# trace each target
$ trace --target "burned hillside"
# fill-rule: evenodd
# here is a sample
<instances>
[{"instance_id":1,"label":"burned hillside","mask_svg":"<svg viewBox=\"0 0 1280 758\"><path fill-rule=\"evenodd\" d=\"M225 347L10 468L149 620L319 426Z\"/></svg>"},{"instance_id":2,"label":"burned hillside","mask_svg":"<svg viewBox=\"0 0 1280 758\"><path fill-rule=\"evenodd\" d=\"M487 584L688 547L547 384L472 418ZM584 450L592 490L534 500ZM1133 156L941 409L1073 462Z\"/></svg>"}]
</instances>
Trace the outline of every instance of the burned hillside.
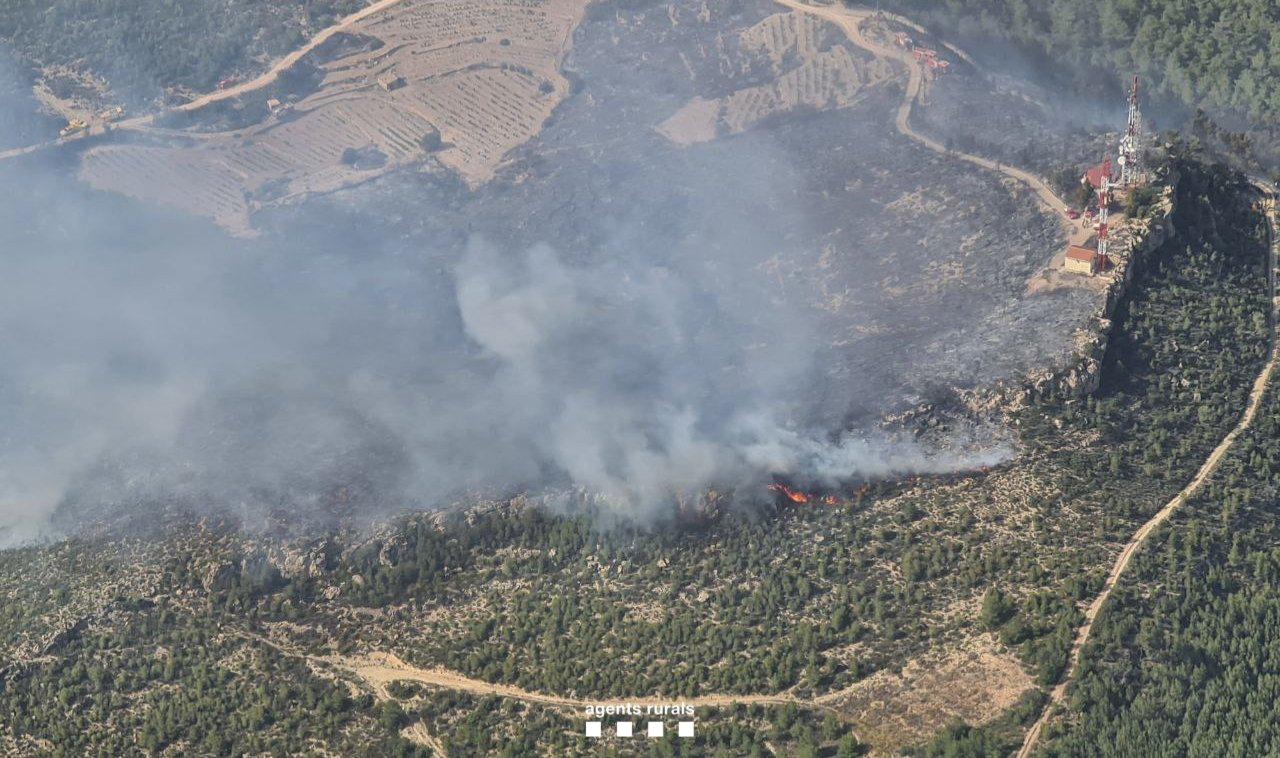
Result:
<instances>
[{"instance_id":1,"label":"burned hillside","mask_svg":"<svg viewBox=\"0 0 1280 758\"><path fill-rule=\"evenodd\" d=\"M580 263L651 256L658 261L706 261L750 271L755 296L810 313L824 335L814 383L801 406L829 422L848 415L867 417L940 385L972 386L1014 376L1069 353L1075 330L1096 304L1092 293L1067 292L1025 297L1026 282L1065 244L1058 221L1039 210L1030 192L997 176L927 150L893 132L892 115L901 95L901 73L831 32L836 28L767 3L722 5L712 3L624 12L602 7L587 11L566 63L576 89L534 141L516 150L498 179L471 192L436 173L392 176L327 201L335 220L315 235L328 238L353 217L374 213L424 249L439 250L444 269L474 232L515 250L544 241ZM830 59L849 63L848 85L816 83L810 94L787 95L788 77ZM281 232L306 234L304 209L275 212L262 221ZM746 125L733 106L747 92L773 94L756 99L774 110ZM690 129L690 106L707 105L692 139L672 139L674 121Z\"/></svg>"},{"instance_id":2,"label":"burned hillside","mask_svg":"<svg viewBox=\"0 0 1280 758\"><path fill-rule=\"evenodd\" d=\"M1065 226L1025 184L937 148L894 122L912 82L902 62L825 17L771 2L579 7L567 1L521 5L542 21L510 37L514 17L485 15L480 1L446 28L431 25L432 8L404 2L373 11L311 46L263 87L236 85L186 112L193 128L159 128L141 118L86 144L78 176L133 198L139 211L173 220L137 225L172 233L188 210L234 228L251 220L258 239L229 239L201 226L181 258L161 258L192 296L176 310L150 291L138 293L139 309L163 308L170 328L200 335L199 309L233 315L238 332L202 352L188 334L165 335L140 362L163 368L140 376L160 387L188 375L201 389L176 391L163 423L127 431L72 489L76 503L168 498L177 504L233 499L253 513L304 501L311 512L368 508L382 512L447 502L478 490L494 497L543 484L580 485L633 505L784 472L814 480L942 469L1007 453L983 431L961 430L941 459L913 440L903 446L878 429L887 415L1064 362L1099 303L1097 290L1027 286L1066 245ZM463 108L471 90L456 80L530 85L482 112ZM959 70L930 87L927 109L938 107L949 87L972 92L987 80ZM143 271L173 243L159 236L127 253ZM62 244L41 275L75 264L77 244ZM101 195L35 191L70 210ZM271 412L256 420L234 409L259 396ZM260 122L216 131L227 110ZM1041 112L1027 110L1017 128L1032 133ZM312 76L304 92L280 90L303 74ZM68 232L96 242L104 235L88 227ZM406 117L427 131L399 130ZM92 276L116 276L95 262Z\"/></svg>"}]
</instances>

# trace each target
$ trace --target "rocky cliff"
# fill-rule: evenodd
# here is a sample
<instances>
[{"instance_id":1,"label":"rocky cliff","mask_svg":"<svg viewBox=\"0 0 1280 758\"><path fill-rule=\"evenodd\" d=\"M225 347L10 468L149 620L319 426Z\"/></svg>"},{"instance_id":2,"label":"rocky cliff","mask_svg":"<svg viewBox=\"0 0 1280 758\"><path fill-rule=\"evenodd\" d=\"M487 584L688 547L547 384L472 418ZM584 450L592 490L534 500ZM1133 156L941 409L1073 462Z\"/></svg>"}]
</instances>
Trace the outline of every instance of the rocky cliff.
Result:
<instances>
[{"instance_id":1,"label":"rocky cliff","mask_svg":"<svg viewBox=\"0 0 1280 758\"><path fill-rule=\"evenodd\" d=\"M1175 192L1177 176L1171 175L1161 180L1161 197L1145 217L1130 220L1114 233L1112 255L1115 266L1112 272L1099 308L1076 333L1075 348L1070 358L1058 366L1033 372L1014 383L995 389L994 394L999 396L999 405L1006 408L1019 407L1034 396L1058 395L1077 398L1092 394L1099 386L1102 363L1110 343L1116 310L1127 294L1135 278L1150 264L1158 250L1174 234Z\"/></svg>"}]
</instances>

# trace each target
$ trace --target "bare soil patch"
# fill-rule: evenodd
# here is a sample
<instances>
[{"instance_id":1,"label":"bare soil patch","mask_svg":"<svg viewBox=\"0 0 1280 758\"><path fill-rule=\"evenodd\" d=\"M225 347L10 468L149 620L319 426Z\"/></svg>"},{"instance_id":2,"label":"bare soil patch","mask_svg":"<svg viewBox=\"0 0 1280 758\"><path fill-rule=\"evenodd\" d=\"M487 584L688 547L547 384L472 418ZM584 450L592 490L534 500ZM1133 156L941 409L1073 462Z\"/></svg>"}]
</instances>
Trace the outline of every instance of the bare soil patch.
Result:
<instances>
[{"instance_id":1,"label":"bare soil patch","mask_svg":"<svg viewBox=\"0 0 1280 758\"><path fill-rule=\"evenodd\" d=\"M1000 650L989 634L911 660L900 673L880 672L844 691L827 696L820 700L835 706L859 724L858 734L873 747L873 754L891 755L901 748L928 739L955 720L978 726L993 720L1015 704L1022 695L1035 685L1012 653Z\"/></svg>"}]
</instances>

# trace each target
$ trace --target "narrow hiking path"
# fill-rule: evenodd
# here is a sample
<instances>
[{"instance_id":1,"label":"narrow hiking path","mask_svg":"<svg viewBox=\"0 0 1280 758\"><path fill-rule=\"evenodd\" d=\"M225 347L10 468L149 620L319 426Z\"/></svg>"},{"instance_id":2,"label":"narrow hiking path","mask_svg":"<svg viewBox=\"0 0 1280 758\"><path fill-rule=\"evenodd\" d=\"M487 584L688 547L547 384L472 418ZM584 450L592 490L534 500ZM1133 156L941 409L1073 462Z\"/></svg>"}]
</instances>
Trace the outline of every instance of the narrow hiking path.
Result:
<instances>
[{"instance_id":1,"label":"narrow hiking path","mask_svg":"<svg viewBox=\"0 0 1280 758\"><path fill-rule=\"evenodd\" d=\"M1275 272L1277 263L1277 246L1280 242L1280 236L1273 188L1255 180L1255 186L1264 194L1263 207L1267 216L1270 239L1268 247L1268 277L1272 305L1271 348L1269 358L1254 382L1245 410L1237 424L1213 450L1189 483L1149 520L1137 530L1117 557L1100 592L1086 609L1084 624L1079 628L1071 649L1067 668L1060 683L1051 691L1050 698L1040 717L1028 732L1017 754L1018 758L1026 758L1031 755L1045 726L1053 716L1053 712L1062 702L1078 668L1082 648L1088 641L1093 623L1134 556L1155 529L1164 522L1197 491L1216 470L1243 432L1249 429L1256 417L1280 357L1280 338L1277 333Z\"/></svg>"}]
</instances>

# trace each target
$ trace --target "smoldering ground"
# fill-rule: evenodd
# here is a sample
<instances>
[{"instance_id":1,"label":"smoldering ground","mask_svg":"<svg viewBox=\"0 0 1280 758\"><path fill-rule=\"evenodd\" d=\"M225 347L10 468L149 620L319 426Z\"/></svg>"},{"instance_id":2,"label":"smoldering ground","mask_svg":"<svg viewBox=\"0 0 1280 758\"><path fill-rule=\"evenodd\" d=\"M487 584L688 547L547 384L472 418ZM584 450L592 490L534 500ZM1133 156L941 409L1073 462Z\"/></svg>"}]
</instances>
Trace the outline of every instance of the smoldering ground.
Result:
<instances>
[{"instance_id":1,"label":"smoldering ground","mask_svg":"<svg viewBox=\"0 0 1280 758\"><path fill-rule=\"evenodd\" d=\"M476 492L495 497L529 488L577 486L601 495L617 512L647 522L665 511L673 497L713 485L759 494L761 481L776 473L817 482L989 463L1007 452L978 438L969 455L945 454L871 433L877 416L901 397L901 382L876 341L836 349L829 321L778 284L776 263L830 233L830 218L814 218L814 198L832 197L843 226L862 195L827 192L848 183L833 169L816 190L795 150L823 164L836 164L836 152L814 159L810 140L840 134L843 160L858 162L859 123L840 113L810 118L797 129L760 130L695 150L675 151L636 118L663 119L683 100L667 90L681 79L659 70L649 79L611 62L616 53L588 23L575 49L586 95L568 100L532 150L546 166L522 183L499 180L473 193L442 179L397 176L363 189L279 211L256 240L232 239L209 225L85 187L75 179L76 155L53 153L0 166L0 526L8 543L50 531L51 513L64 531L85 520L124 522L162 506L235 516L251 526L269 521L373 517L400 509L439 507ZM849 302L873 291L883 275L863 250L841 250L840 266L849 266ZM851 308L841 316L845 335L864 326ZM413 227L400 216L439 220ZM879 375L852 369L881 362Z\"/></svg>"},{"instance_id":2,"label":"smoldering ground","mask_svg":"<svg viewBox=\"0 0 1280 758\"><path fill-rule=\"evenodd\" d=\"M48 531L48 516L60 506L66 527L82 517L124 518L158 503L242 517L250 526L274 515L327 517L441 505L471 490L497 494L550 484L575 485L600 494L620 512L648 520L676 495L714 484L746 484L774 472L813 477L841 477L949 467L960 462L855 437L832 444L831 429L805 427L807 387L820 342L813 319L769 291L748 262L761 252L736 248L718 256L650 251L624 227L614 231L608 254L582 265L544 244L511 250L475 234L444 270L438 258L387 240L382 247L303 249L274 234L250 241L231 239L211 227L81 188L58 165L30 162L5 168L0 291L0 518L9 544Z\"/></svg>"}]
</instances>

